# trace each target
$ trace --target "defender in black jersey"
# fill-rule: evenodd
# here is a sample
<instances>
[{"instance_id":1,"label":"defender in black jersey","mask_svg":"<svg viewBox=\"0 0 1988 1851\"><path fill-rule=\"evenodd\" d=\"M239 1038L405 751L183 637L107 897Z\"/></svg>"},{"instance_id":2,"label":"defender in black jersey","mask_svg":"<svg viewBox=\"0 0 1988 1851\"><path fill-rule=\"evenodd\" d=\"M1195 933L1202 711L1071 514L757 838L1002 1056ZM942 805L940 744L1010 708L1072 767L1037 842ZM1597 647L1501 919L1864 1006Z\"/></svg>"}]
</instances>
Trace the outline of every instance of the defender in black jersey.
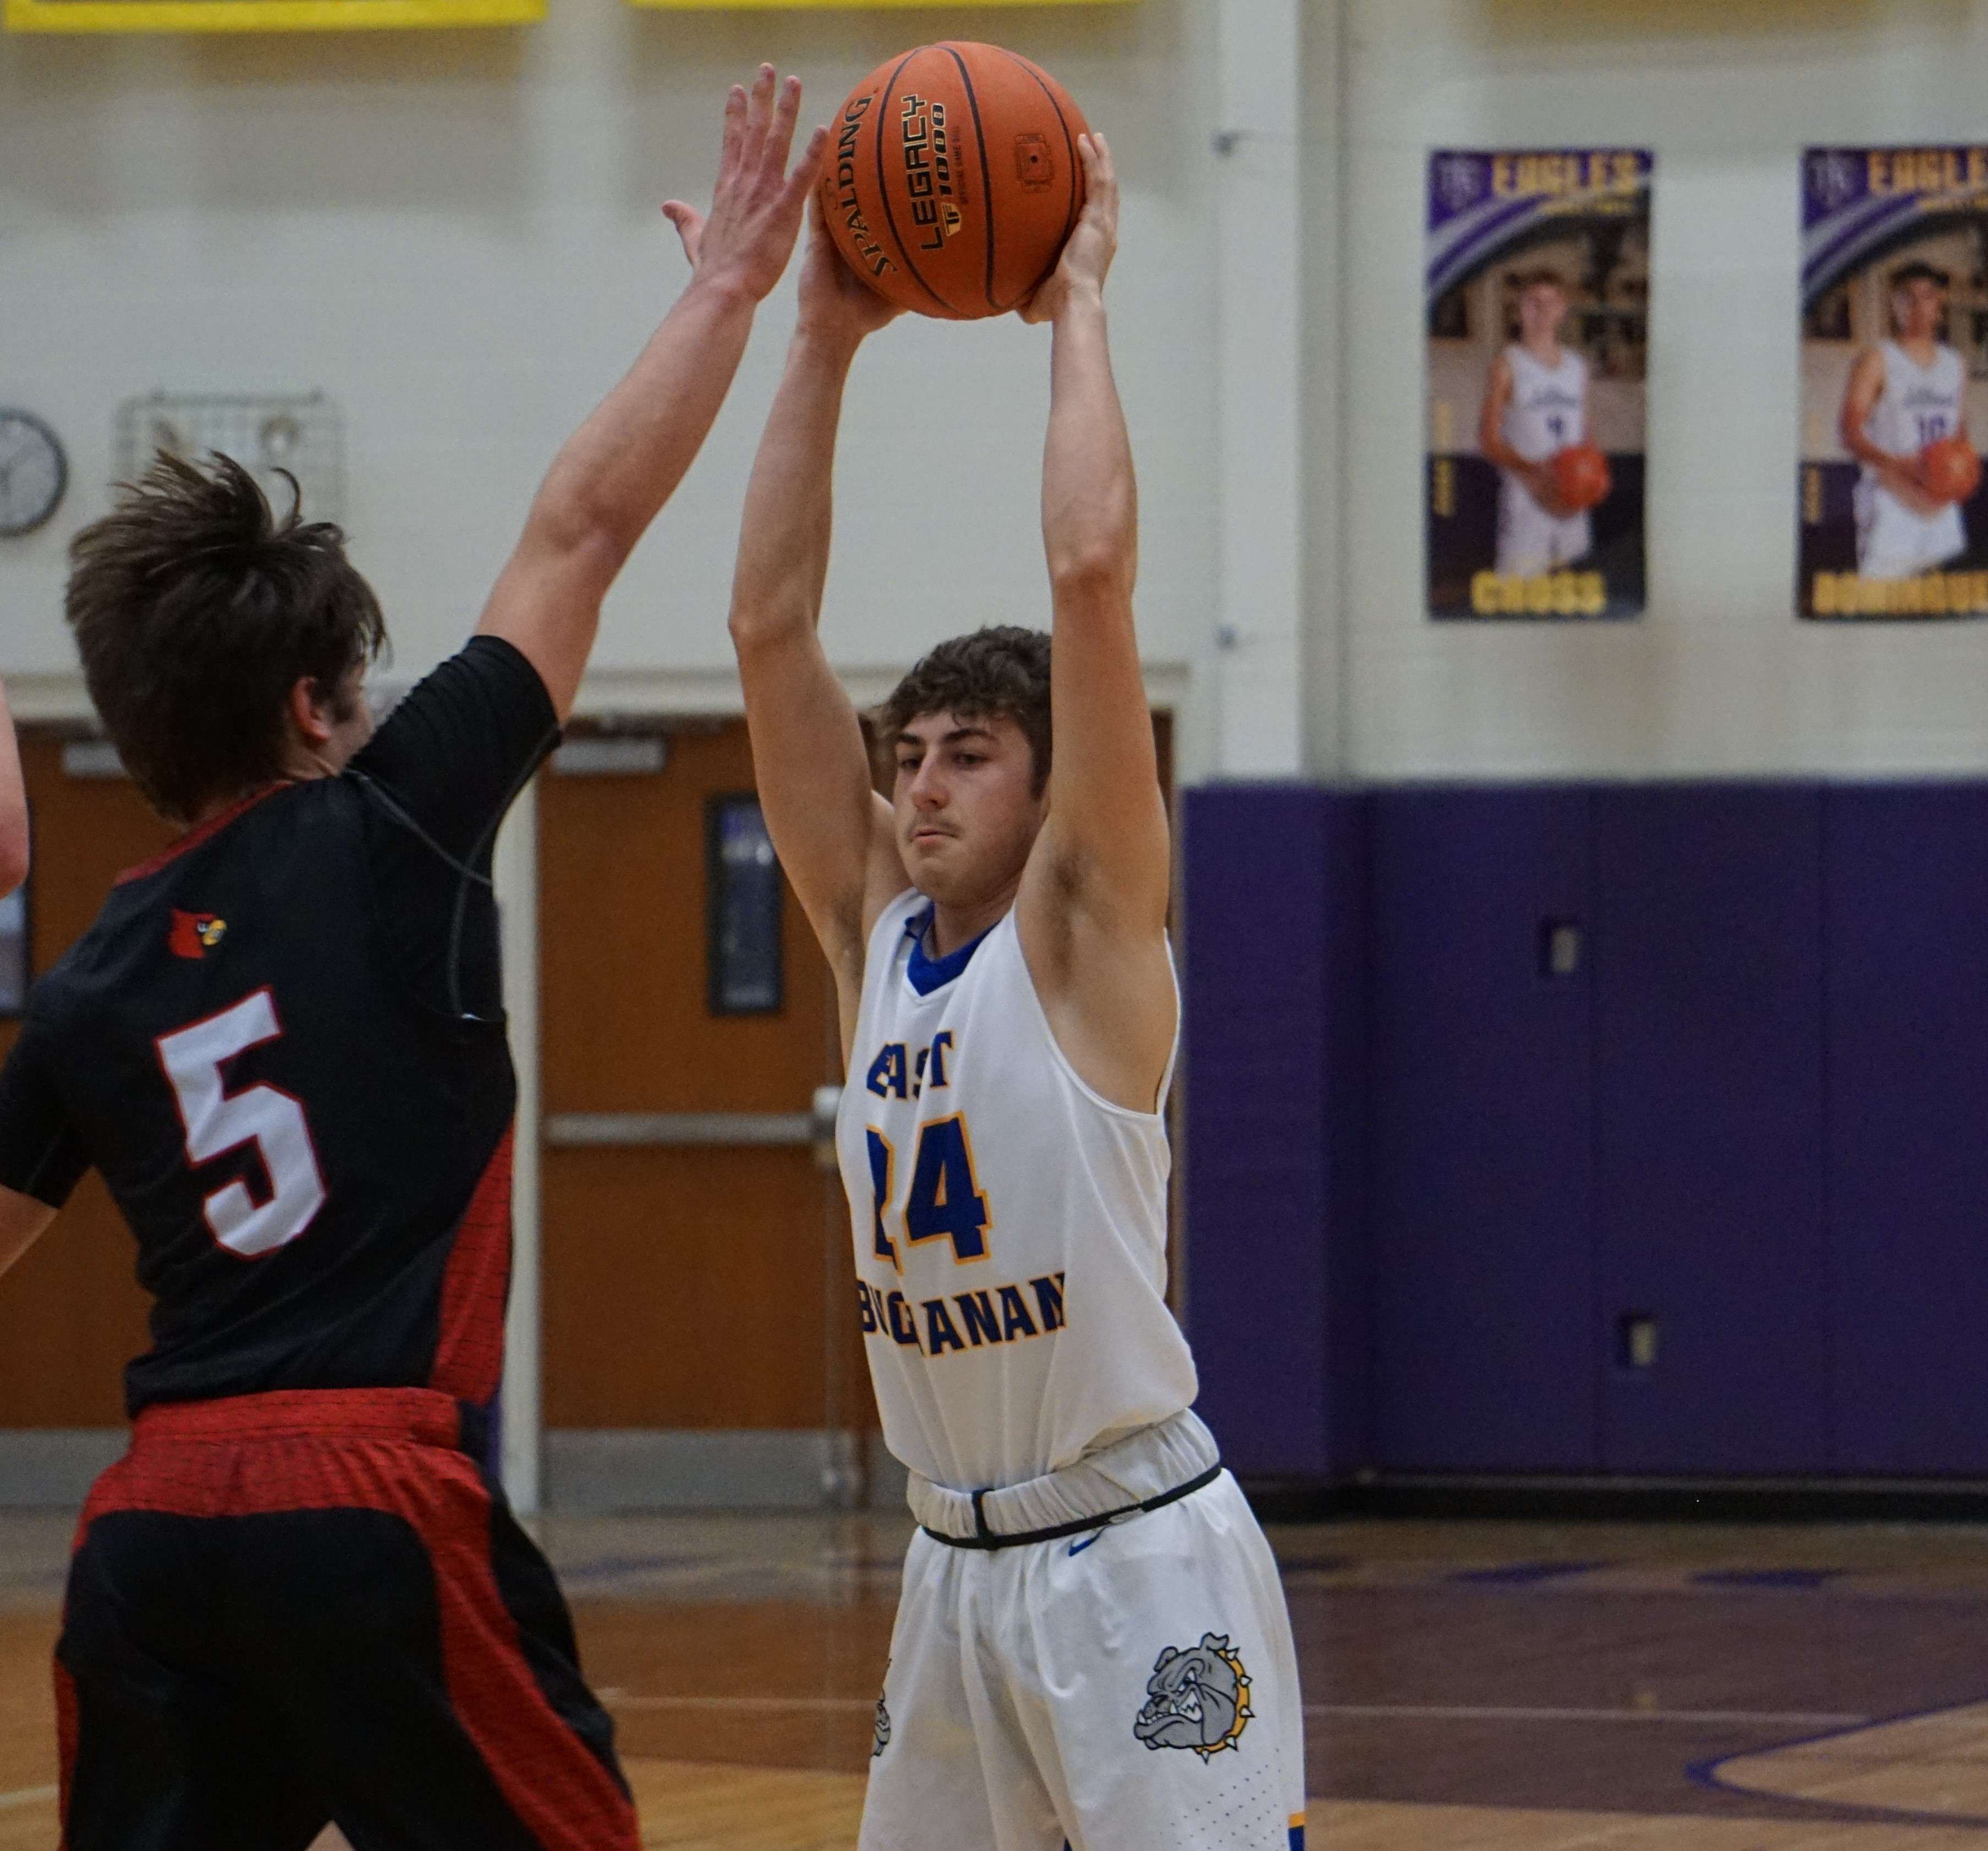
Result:
<instances>
[{"instance_id":1,"label":"defender in black jersey","mask_svg":"<svg viewBox=\"0 0 1988 1851\"><path fill-rule=\"evenodd\" d=\"M122 876L90 931L40 981L0 1081L0 1266L18 1257L93 1165L130 1226L152 1307L150 1348L127 1371L132 1448L94 1487L79 1532L57 1659L65 1846L74 1851L302 1851L333 1820L359 1851L624 1851L638 1840L608 1721L581 1680L570 1620L547 1565L512 1520L488 1467L488 1420L501 1376L515 1083L505 1039L490 862L495 833L571 708L607 585L696 452L729 387L753 316L790 252L826 132L786 171L800 87L763 68L750 93L734 90L711 218L671 203L695 275L634 370L560 454L473 638L371 733L358 684L384 632L335 529L276 522L254 482L225 458L206 472L164 460L76 544L68 606L94 701L140 787L188 832L163 856Z\"/></svg>"}]
</instances>

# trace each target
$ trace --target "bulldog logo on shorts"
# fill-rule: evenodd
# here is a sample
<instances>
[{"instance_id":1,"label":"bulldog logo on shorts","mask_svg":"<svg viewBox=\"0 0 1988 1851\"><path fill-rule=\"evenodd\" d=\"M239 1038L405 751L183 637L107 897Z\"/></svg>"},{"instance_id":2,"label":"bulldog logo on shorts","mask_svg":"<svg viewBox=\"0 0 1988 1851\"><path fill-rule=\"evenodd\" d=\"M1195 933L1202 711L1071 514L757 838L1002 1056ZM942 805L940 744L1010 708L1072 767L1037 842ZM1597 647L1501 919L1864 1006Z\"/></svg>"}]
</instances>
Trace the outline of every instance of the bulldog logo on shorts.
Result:
<instances>
[{"instance_id":1,"label":"bulldog logo on shorts","mask_svg":"<svg viewBox=\"0 0 1988 1851\"><path fill-rule=\"evenodd\" d=\"M1134 1735L1150 1749L1172 1748L1192 1750L1205 1761L1222 1750L1236 1748L1253 1712L1249 1707L1250 1681L1240 1656L1231 1649L1228 1637L1205 1633L1198 1646L1184 1650L1169 1647L1162 1652L1147 1684L1148 1697L1134 1724Z\"/></svg>"},{"instance_id":2,"label":"bulldog logo on shorts","mask_svg":"<svg viewBox=\"0 0 1988 1851\"><path fill-rule=\"evenodd\" d=\"M891 1722L884 1698L881 1694L876 1706L874 1731L873 1758L881 1756L889 1743L891 1737Z\"/></svg>"}]
</instances>

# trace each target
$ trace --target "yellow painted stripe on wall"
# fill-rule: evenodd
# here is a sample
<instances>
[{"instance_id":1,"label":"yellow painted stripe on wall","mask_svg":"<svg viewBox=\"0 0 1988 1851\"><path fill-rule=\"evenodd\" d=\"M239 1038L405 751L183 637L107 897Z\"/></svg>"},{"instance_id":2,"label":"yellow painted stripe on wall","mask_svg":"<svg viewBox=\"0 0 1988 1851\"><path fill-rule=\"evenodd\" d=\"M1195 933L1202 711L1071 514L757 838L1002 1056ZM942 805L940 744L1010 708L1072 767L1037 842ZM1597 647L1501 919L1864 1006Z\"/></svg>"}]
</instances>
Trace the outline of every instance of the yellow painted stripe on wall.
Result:
<instances>
[{"instance_id":1,"label":"yellow painted stripe on wall","mask_svg":"<svg viewBox=\"0 0 1988 1851\"><path fill-rule=\"evenodd\" d=\"M19 32L175 33L414 29L531 23L544 17L546 0L5 0L0 17L8 31Z\"/></svg>"},{"instance_id":2,"label":"yellow painted stripe on wall","mask_svg":"<svg viewBox=\"0 0 1988 1851\"><path fill-rule=\"evenodd\" d=\"M630 5L661 10L732 11L766 9L867 12L915 8L931 11L935 0L627 0ZM975 8L1124 5L1137 3L1137 0L973 0Z\"/></svg>"}]
</instances>

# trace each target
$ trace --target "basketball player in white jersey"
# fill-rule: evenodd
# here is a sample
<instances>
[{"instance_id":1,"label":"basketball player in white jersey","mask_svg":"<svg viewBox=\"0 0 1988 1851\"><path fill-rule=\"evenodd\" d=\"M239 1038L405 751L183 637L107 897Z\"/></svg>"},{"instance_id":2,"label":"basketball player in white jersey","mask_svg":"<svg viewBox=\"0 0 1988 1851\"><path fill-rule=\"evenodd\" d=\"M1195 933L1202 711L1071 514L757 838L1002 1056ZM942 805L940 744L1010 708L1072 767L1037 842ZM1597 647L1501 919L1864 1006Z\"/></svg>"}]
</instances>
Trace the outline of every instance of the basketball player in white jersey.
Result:
<instances>
[{"instance_id":1,"label":"basketball player in white jersey","mask_svg":"<svg viewBox=\"0 0 1988 1851\"><path fill-rule=\"evenodd\" d=\"M914 1535L877 1726L862 1851L1288 1851L1303 1836L1302 1715L1294 1653L1274 1559L1197 1416L1194 1363L1165 1301L1168 1153L1164 1116L1179 1013L1166 930L1171 850L1133 620L1137 503L1129 445L1110 365L1102 289L1115 246L1117 187L1104 140L1085 137L1087 204L1057 270L1026 312L1053 325L1052 401L1042 498L1055 630L987 630L935 647L884 704L880 731L895 766L891 799L876 796L860 723L816 636L831 532L830 478L842 389L859 343L893 312L844 268L817 221L800 282L800 319L750 482L731 615L762 802L776 847L836 974L847 1072L837 1142L854 1218L860 1313L888 1445L909 1468ZM953 451L970 495L971 432Z\"/></svg>"},{"instance_id":2,"label":"basketball player in white jersey","mask_svg":"<svg viewBox=\"0 0 1988 1851\"><path fill-rule=\"evenodd\" d=\"M1557 495L1550 461L1558 451L1585 441L1587 433L1588 368L1584 357L1561 344L1560 334L1570 305L1567 286L1556 272L1537 269L1520 279L1520 340L1506 347L1491 368L1480 415L1479 448L1501 473L1496 571L1503 576L1535 576L1568 567L1593 549L1590 514L1567 508Z\"/></svg>"},{"instance_id":3,"label":"basketball player in white jersey","mask_svg":"<svg viewBox=\"0 0 1988 1851\"><path fill-rule=\"evenodd\" d=\"M1966 552L1968 540L1960 507L1929 495L1917 474L1918 456L1928 445L1947 437L1966 435L1964 400L1966 373L1959 353L1937 339L1947 305L1948 277L1929 263L1918 260L1902 265L1890 279L1894 337L1864 351L1856 361L1848 383L1841 416L1841 440L1863 467L1854 497L1860 576L1875 579L1902 579L1946 564Z\"/></svg>"}]
</instances>

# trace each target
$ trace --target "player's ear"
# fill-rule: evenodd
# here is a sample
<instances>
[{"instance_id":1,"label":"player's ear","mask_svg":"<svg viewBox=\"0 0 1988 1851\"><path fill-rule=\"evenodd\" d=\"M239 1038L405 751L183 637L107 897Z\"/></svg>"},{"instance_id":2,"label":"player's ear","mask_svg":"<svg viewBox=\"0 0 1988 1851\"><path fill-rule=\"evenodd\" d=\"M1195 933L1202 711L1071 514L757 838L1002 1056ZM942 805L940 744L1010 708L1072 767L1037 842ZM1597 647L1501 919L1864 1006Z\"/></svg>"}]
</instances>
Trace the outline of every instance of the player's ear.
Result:
<instances>
[{"instance_id":1,"label":"player's ear","mask_svg":"<svg viewBox=\"0 0 1988 1851\"><path fill-rule=\"evenodd\" d=\"M289 691L286 708L288 721L299 738L306 745L315 748L327 744L333 736L336 718L333 697L314 677L300 676Z\"/></svg>"}]
</instances>

